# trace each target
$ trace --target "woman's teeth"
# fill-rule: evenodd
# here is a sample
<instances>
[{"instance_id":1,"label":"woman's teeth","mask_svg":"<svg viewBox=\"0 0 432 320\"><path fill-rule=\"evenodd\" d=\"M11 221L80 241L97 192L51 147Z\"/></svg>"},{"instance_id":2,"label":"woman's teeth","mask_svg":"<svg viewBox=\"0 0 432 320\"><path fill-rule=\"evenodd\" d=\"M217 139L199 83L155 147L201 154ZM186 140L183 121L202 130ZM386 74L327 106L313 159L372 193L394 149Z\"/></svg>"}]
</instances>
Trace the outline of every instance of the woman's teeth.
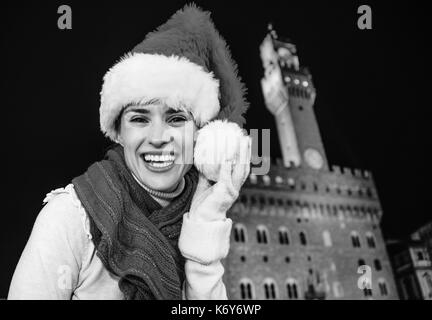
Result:
<instances>
[{"instance_id":1,"label":"woman's teeth","mask_svg":"<svg viewBox=\"0 0 432 320\"><path fill-rule=\"evenodd\" d=\"M175 158L174 156L170 155L150 155L146 154L145 156L144 154L144 160L154 167L164 167L168 166L172 164Z\"/></svg>"}]
</instances>

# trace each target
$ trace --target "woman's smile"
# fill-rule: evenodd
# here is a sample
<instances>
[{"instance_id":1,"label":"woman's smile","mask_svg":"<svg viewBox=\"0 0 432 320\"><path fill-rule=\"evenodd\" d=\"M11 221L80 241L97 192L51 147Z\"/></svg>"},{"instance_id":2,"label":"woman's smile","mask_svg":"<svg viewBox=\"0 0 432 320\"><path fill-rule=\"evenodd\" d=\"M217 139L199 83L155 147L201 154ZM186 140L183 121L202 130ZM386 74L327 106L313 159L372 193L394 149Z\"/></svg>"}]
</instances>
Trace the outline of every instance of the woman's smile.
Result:
<instances>
[{"instance_id":1,"label":"woman's smile","mask_svg":"<svg viewBox=\"0 0 432 320\"><path fill-rule=\"evenodd\" d=\"M154 172L164 172L170 170L175 164L175 159L174 152L171 151L170 153L154 152L149 152L141 154L141 158L142 158L147 169Z\"/></svg>"}]
</instances>

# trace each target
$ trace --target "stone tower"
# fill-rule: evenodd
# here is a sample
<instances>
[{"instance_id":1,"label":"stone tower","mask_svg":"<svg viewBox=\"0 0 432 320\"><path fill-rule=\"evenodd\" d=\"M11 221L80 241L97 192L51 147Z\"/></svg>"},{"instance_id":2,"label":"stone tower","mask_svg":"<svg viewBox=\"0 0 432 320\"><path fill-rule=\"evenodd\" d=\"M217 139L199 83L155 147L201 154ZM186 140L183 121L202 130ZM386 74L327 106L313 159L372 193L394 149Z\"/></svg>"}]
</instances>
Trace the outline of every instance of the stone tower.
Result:
<instances>
[{"instance_id":1,"label":"stone tower","mask_svg":"<svg viewBox=\"0 0 432 320\"><path fill-rule=\"evenodd\" d=\"M380 228L382 210L371 173L364 170L344 168L329 165L313 109L316 94L309 71L301 67L295 45L289 41L279 38L271 27L260 48L265 73L261 83L267 109L274 114L283 158L273 162L267 175L250 175L243 187L237 202L232 207L228 215L234 222L231 238L230 253L224 261L225 271L224 277L229 299L398 299L391 267Z\"/></svg>"}]
</instances>

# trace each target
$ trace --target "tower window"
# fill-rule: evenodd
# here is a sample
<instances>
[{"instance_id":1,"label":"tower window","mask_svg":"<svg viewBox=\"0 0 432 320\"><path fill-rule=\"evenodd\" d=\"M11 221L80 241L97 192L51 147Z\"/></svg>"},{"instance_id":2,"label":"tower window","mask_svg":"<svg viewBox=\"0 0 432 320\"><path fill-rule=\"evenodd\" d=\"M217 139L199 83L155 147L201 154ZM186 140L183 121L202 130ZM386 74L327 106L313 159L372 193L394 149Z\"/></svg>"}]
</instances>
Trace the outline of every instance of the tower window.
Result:
<instances>
[{"instance_id":1,"label":"tower window","mask_svg":"<svg viewBox=\"0 0 432 320\"><path fill-rule=\"evenodd\" d=\"M374 261L375 269L378 271L382 270L382 267L381 263L379 259L375 259Z\"/></svg>"},{"instance_id":2,"label":"tower window","mask_svg":"<svg viewBox=\"0 0 432 320\"><path fill-rule=\"evenodd\" d=\"M380 294L383 296L387 296L388 294L387 284L386 284L385 280L381 279L379 280L379 284Z\"/></svg>"},{"instance_id":3,"label":"tower window","mask_svg":"<svg viewBox=\"0 0 432 320\"><path fill-rule=\"evenodd\" d=\"M368 248L375 248L376 244L375 246L375 240L373 235L369 232L370 233L367 233L366 237L368 246L370 247Z\"/></svg>"},{"instance_id":4,"label":"tower window","mask_svg":"<svg viewBox=\"0 0 432 320\"><path fill-rule=\"evenodd\" d=\"M359 248L361 247L360 240L359 236L357 232L353 231L352 233L351 231L351 238L352 244L354 248Z\"/></svg>"},{"instance_id":5,"label":"tower window","mask_svg":"<svg viewBox=\"0 0 432 320\"><path fill-rule=\"evenodd\" d=\"M303 106L301 105L299 105L298 109L301 111L303 111Z\"/></svg>"},{"instance_id":6,"label":"tower window","mask_svg":"<svg viewBox=\"0 0 432 320\"><path fill-rule=\"evenodd\" d=\"M305 232L301 231L299 235L300 241L301 244L303 245L307 245L307 240Z\"/></svg>"}]
</instances>

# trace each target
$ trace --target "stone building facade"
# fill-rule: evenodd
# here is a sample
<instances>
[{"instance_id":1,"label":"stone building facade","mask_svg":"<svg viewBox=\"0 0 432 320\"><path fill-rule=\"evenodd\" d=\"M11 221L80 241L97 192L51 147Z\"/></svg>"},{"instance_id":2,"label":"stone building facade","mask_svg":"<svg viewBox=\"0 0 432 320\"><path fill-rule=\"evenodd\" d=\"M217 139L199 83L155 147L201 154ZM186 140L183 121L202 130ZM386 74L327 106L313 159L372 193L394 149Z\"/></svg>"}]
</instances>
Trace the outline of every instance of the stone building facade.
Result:
<instances>
[{"instance_id":1,"label":"stone building facade","mask_svg":"<svg viewBox=\"0 0 432 320\"><path fill-rule=\"evenodd\" d=\"M229 256L223 261L225 268L224 280L226 284L229 299L399 299L380 226L382 211L372 175L369 171L329 166L313 108L316 94L311 75L307 69L300 67L295 45L279 37L271 29L260 48L265 71L262 86L267 108L275 117L283 158L271 163L269 171L266 175L251 174L242 189L238 200L230 210L229 215L234 221Z\"/></svg>"}]
</instances>

